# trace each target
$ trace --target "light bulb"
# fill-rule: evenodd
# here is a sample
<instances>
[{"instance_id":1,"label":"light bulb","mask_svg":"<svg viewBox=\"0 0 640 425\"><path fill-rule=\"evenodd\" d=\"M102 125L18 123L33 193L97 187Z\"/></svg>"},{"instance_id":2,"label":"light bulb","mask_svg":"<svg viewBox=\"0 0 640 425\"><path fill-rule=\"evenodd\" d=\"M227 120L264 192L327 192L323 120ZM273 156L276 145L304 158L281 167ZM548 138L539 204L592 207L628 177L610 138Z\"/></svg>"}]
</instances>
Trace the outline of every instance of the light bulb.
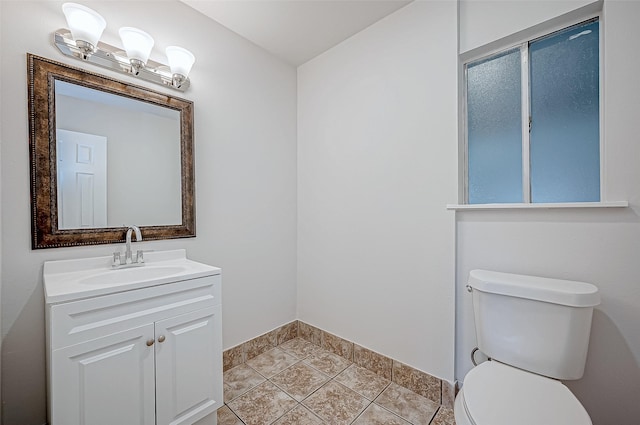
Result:
<instances>
[{"instance_id":1,"label":"light bulb","mask_svg":"<svg viewBox=\"0 0 640 425\"><path fill-rule=\"evenodd\" d=\"M123 27L119 29L119 34L127 54L129 60L132 66L136 75L142 67L147 63L150 53L154 44L153 38L147 33L139 29L131 27Z\"/></svg>"},{"instance_id":2,"label":"light bulb","mask_svg":"<svg viewBox=\"0 0 640 425\"><path fill-rule=\"evenodd\" d=\"M93 10L85 6L75 3L63 3L62 9L73 38L76 42L77 46L81 49L86 56L94 51L103 32L106 26L106 21L103 17Z\"/></svg>"},{"instance_id":3,"label":"light bulb","mask_svg":"<svg viewBox=\"0 0 640 425\"><path fill-rule=\"evenodd\" d=\"M166 48L166 53L171 71L173 75L174 85L178 87L185 81L195 61L195 56L189 51L181 47L175 46L170 46Z\"/></svg>"}]
</instances>

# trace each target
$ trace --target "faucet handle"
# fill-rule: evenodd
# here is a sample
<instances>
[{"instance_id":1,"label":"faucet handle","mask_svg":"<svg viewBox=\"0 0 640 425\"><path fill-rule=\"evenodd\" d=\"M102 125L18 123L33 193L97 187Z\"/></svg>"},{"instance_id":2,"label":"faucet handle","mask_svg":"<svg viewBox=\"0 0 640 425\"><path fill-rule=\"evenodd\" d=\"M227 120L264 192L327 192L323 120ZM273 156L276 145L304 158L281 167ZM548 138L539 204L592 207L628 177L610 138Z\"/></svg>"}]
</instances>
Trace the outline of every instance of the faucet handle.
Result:
<instances>
[{"instance_id":1,"label":"faucet handle","mask_svg":"<svg viewBox=\"0 0 640 425\"><path fill-rule=\"evenodd\" d=\"M144 253L152 252L156 251L152 249L148 250L144 250L140 249L141 250L136 250L136 262L140 263L144 263Z\"/></svg>"},{"instance_id":2,"label":"faucet handle","mask_svg":"<svg viewBox=\"0 0 640 425\"><path fill-rule=\"evenodd\" d=\"M120 265L121 265L121 261L120 256L121 256L120 252L117 251L113 253L112 263L112 267L116 267Z\"/></svg>"}]
</instances>

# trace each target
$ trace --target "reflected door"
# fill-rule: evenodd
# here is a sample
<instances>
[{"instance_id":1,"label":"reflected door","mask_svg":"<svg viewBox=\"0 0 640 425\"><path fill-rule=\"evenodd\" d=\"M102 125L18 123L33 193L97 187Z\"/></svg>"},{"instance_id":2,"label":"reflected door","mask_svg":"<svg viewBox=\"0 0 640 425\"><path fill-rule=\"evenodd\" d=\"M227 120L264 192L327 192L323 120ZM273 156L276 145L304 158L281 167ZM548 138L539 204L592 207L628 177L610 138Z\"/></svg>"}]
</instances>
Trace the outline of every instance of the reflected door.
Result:
<instances>
[{"instance_id":1,"label":"reflected door","mask_svg":"<svg viewBox=\"0 0 640 425\"><path fill-rule=\"evenodd\" d=\"M58 209L58 229L64 229L107 227L107 137L59 129L57 129L57 171Z\"/></svg>"}]
</instances>

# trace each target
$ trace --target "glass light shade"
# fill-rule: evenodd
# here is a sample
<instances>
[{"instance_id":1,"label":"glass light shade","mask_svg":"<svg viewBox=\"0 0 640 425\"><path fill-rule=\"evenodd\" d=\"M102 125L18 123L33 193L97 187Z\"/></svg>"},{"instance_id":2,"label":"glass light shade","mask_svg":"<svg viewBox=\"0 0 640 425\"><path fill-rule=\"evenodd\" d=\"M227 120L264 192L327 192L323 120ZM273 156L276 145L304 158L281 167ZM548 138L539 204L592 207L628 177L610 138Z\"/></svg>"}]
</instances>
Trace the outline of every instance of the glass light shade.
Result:
<instances>
[{"instance_id":1,"label":"glass light shade","mask_svg":"<svg viewBox=\"0 0 640 425\"><path fill-rule=\"evenodd\" d=\"M139 29L131 27L123 27L119 29L119 34L127 54L129 60L138 60L145 64L149 57L152 48L154 44L154 39L147 33Z\"/></svg>"},{"instance_id":2,"label":"glass light shade","mask_svg":"<svg viewBox=\"0 0 640 425\"><path fill-rule=\"evenodd\" d=\"M83 41L89 43L95 47L97 44L106 26L106 21L103 17L93 10L80 4L72 3L63 3L62 9L74 40L79 41Z\"/></svg>"},{"instance_id":3,"label":"glass light shade","mask_svg":"<svg viewBox=\"0 0 640 425\"><path fill-rule=\"evenodd\" d=\"M183 48L176 46L170 46L166 48L166 53L171 71L174 74L178 74L187 77L195 61L195 56L189 51Z\"/></svg>"}]
</instances>

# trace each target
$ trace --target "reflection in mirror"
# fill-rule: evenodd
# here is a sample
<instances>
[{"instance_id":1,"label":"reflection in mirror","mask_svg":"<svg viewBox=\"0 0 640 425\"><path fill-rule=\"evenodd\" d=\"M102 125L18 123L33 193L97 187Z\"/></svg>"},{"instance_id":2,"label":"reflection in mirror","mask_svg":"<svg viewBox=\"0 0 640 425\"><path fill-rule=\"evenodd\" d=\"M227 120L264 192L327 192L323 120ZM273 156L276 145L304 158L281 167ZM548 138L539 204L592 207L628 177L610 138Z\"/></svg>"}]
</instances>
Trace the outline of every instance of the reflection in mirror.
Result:
<instances>
[{"instance_id":1,"label":"reflection in mirror","mask_svg":"<svg viewBox=\"0 0 640 425\"><path fill-rule=\"evenodd\" d=\"M195 218L193 164L193 102L122 82L46 59L28 54L29 112L32 212L32 248L42 248L123 242L128 224L139 225L146 240L195 237Z\"/></svg>"},{"instance_id":2,"label":"reflection in mirror","mask_svg":"<svg viewBox=\"0 0 640 425\"><path fill-rule=\"evenodd\" d=\"M180 115L179 111L127 98L62 81L55 80L58 229L114 227L135 223L142 225L173 225L181 223L180 164Z\"/></svg>"}]
</instances>

